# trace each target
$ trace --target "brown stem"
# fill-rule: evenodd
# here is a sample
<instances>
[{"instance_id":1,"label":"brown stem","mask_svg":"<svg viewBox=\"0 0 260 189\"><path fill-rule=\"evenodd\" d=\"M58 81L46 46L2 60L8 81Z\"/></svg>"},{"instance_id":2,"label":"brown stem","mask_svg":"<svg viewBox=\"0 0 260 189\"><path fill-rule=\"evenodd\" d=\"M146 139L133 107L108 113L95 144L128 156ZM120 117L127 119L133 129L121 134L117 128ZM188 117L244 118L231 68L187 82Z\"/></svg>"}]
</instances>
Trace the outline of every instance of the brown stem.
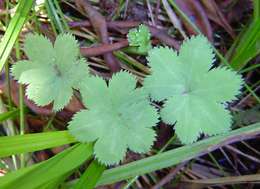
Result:
<instances>
[{"instance_id":1,"label":"brown stem","mask_svg":"<svg viewBox=\"0 0 260 189\"><path fill-rule=\"evenodd\" d=\"M127 40L123 40L112 44L103 44L99 46L95 47L82 47L81 46L80 51L83 56L89 57L96 56L108 53L109 52L115 51L128 46L128 42Z\"/></svg>"},{"instance_id":2,"label":"brown stem","mask_svg":"<svg viewBox=\"0 0 260 189\"><path fill-rule=\"evenodd\" d=\"M76 0L76 5L80 8L84 10L84 12L86 12L90 20L91 24L92 25L100 40L103 44L109 44L109 40L107 28L107 24L105 18L94 8L91 5L88 0ZM116 72L120 70L120 64L118 61L111 52L108 52L103 55L106 62L111 71L112 72Z\"/></svg>"}]
</instances>

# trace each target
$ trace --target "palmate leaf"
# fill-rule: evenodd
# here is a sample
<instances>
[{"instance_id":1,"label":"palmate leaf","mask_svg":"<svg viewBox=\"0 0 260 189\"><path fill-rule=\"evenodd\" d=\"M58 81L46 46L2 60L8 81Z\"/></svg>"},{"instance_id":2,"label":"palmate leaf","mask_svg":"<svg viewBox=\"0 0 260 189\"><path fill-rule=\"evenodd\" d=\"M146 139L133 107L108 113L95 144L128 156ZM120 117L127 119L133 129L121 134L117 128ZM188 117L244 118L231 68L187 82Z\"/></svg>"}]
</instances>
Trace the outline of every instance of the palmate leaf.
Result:
<instances>
[{"instance_id":1,"label":"palmate leaf","mask_svg":"<svg viewBox=\"0 0 260 189\"><path fill-rule=\"evenodd\" d=\"M232 122L232 118L229 112L226 108L226 103L236 99L236 96L240 93L240 89L243 83L242 77L235 72L225 68L217 68L211 69L214 59L214 55L211 47L206 38L199 35L184 42L180 50L179 54L173 50L167 47L159 47L152 49L149 53L148 59L152 74L144 79L144 89L150 94L152 99L156 101L166 100L163 108L160 113L163 121L168 124L175 124L175 130L180 140L186 144L196 141L201 134L213 135L223 133L229 130Z\"/></svg>"},{"instance_id":2,"label":"palmate leaf","mask_svg":"<svg viewBox=\"0 0 260 189\"><path fill-rule=\"evenodd\" d=\"M69 101L73 94L73 88L78 89L78 86L82 78L88 77L88 67L85 60L83 58L79 58L79 47L74 37L69 34L63 34L58 36L53 47L52 43L48 39L41 35L35 35L29 34L26 38L24 45L24 50L29 59L30 60L23 60L16 63L11 70L13 76L19 83L27 85L26 91L26 95L38 105L43 106L53 102L53 108L55 112L63 108Z\"/></svg>"},{"instance_id":3,"label":"palmate leaf","mask_svg":"<svg viewBox=\"0 0 260 189\"><path fill-rule=\"evenodd\" d=\"M151 35L148 27L142 24L137 28L133 29L132 28L129 32L127 36L129 43L130 46L138 47L138 50L141 52L147 52L151 47L151 40L150 42Z\"/></svg>"},{"instance_id":4,"label":"palmate leaf","mask_svg":"<svg viewBox=\"0 0 260 189\"><path fill-rule=\"evenodd\" d=\"M136 81L133 76L126 72L120 72L112 76L108 86L103 79L96 77L89 77L86 81L89 85L82 84L81 91L83 102L88 109L77 113L69 124L69 132L81 142L90 142L95 141L94 150L95 157L101 162L107 165L111 165L119 163L123 158L128 148L134 152L143 153L148 152L155 139L156 134L152 127L155 126L158 121L158 117L156 109L151 106L147 95L142 89L136 88Z\"/></svg>"}]
</instances>

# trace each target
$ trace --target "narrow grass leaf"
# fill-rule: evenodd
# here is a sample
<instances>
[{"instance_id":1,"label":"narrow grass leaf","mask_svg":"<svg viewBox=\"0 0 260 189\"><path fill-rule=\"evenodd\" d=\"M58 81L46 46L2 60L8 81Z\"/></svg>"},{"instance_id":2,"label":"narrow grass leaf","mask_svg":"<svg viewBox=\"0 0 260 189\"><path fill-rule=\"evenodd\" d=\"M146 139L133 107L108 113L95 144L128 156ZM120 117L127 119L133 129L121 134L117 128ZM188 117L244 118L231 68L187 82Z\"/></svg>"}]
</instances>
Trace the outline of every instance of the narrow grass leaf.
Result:
<instances>
[{"instance_id":1,"label":"narrow grass leaf","mask_svg":"<svg viewBox=\"0 0 260 189\"><path fill-rule=\"evenodd\" d=\"M248 62L255 57L260 53L260 21L259 19L250 23L249 27L245 27L244 31L242 31L242 33L237 39L238 41L234 43L234 45L229 49L234 50L235 50L235 52L231 59L231 66L236 70L240 70L245 67ZM230 51L229 54L233 54Z\"/></svg>"},{"instance_id":2,"label":"narrow grass leaf","mask_svg":"<svg viewBox=\"0 0 260 189\"><path fill-rule=\"evenodd\" d=\"M43 133L31 134L12 136L0 137L0 157L3 157L15 154L18 154L26 152L31 152L45 149L63 145L71 143L76 142L76 141L73 136L72 136L66 131L58 131L54 132L49 132Z\"/></svg>"},{"instance_id":3,"label":"narrow grass leaf","mask_svg":"<svg viewBox=\"0 0 260 189\"><path fill-rule=\"evenodd\" d=\"M260 134L260 122L254 124L238 129L237 129L225 134L212 137L195 143L191 145L187 145L176 149L170 150L166 152L146 158L114 168L105 171L96 185L103 185L110 184L145 174L165 168L176 165L180 163L205 154L210 152L224 145L247 139ZM76 180L69 182L62 186L62 189L69 189L75 184Z\"/></svg>"},{"instance_id":4,"label":"narrow grass leaf","mask_svg":"<svg viewBox=\"0 0 260 189\"><path fill-rule=\"evenodd\" d=\"M238 129L222 135L214 136L196 143L178 148L150 157L137 161L115 168L105 171L98 183L98 185L110 184L133 177L138 175L142 175L148 173L168 167L173 166L180 163L191 159L200 155L202 155L214 150L221 146L245 139L255 135L260 134L260 121L259 123L253 124L249 126Z\"/></svg>"},{"instance_id":5,"label":"narrow grass leaf","mask_svg":"<svg viewBox=\"0 0 260 189\"><path fill-rule=\"evenodd\" d=\"M0 178L0 188L11 189L15 188L24 189L32 189L41 187L44 183L46 185L55 179L61 178L62 175L66 176L66 174L79 167L83 163L87 160L92 157L92 144L77 144L62 152L50 159L44 162L34 165L30 167L21 169L15 172L12 172L3 177Z\"/></svg>"},{"instance_id":6,"label":"narrow grass leaf","mask_svg":"<svg viewBox=\"0 0 260 189\"><path fill-rule=\"evenodd\" d=\"M34 0L20 0L16 11L14 16L11 20L7 29L4 35L0 44L0 69L1 71L3 67L8 58L9 54L10 54L14 44L22 28L28 17L29 12L34 2Z\"/></svg>"},{"instance_id":7,"label":"narrow grass leaf","mask_svg":"<svg viewBox=\"0 0 260 189\"><path fill-rule=\"evenodd\" d=\"M105 166L99 163L98 161L94 160L85 171L76 184L73 188L74 189L83 189L81 188L88 189L93 189L96 185L96 184L101 176L105 169Z\"/></svg>"}]
</instances>

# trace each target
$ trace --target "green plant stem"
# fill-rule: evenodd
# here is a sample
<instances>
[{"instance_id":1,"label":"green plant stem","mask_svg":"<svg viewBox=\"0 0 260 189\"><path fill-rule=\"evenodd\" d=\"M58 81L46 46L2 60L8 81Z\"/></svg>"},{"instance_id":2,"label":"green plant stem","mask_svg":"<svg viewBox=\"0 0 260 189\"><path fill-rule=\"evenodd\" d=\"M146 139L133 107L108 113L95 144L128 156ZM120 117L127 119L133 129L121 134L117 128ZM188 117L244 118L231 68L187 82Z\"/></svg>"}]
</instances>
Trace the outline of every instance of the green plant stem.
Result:
<instances>
[{"instance_id":1,"label":"green plant stem","mask_svg":"<svg viewBox=\"0 0 260 189\"><path fill-rule=\"evenodd\" d=\"M20 135L24 135L25 133L25 126L24 111L24 93L23 86L21 85L19 85L19 101L20 117ZM26 167L25 166L25 154L21 154L20 157L21 165L20 163L20 168Z\"/></svg>"},{"instance_id":2,"label":"green plant stem","mask_svg":"<svg viewBox=\"0 0 260 189\"><path fill-rule=\"evenodd\" d=\"M20 135L24 135L25 133L25 127L24 110L24 92L23 87L20 83L19 86L19 108L20 112L19 110L20 120ZM19 60L21 58L20 49L19 41L17 40L15 44L16 54L16 58ZM25 166L25 154L21 154L20 157L20 168L24 168Z\"/></svg>"},{"instance_id":3,"label":"green plant stem","mask_svg":"<svg viewBox=\"0 0 260 189\"><path fill-rule=\"evenodd\" d=\"M5 65L5 79L7 86L8 103L8 110L11 110L12 109L12 105L11 92L11 87L10 78L9 69L9 65L8 61Z\"/></svg>"},{"instance_id":4,"label":"green plant stem","mask_svg":"<svg viewBox=\"0 0 260 189\"><path fill-rule=\"evenodd\" d=\"M199 28L191 21L190 20L186 14L181 10L175 2L176 1L170 0L168 0L170 3L176 10L187 23L199 34L203 35ZM223 63L228 67L232 69L233 69L231 65L228 62L224 56L212 45L212 47L214 51L221 61ZM250 87L250 86L245 83L244 84L245 88L252 94L257 101L259 103L260 103L260 99L256 94Z\"/></svg>"}]
</instances>

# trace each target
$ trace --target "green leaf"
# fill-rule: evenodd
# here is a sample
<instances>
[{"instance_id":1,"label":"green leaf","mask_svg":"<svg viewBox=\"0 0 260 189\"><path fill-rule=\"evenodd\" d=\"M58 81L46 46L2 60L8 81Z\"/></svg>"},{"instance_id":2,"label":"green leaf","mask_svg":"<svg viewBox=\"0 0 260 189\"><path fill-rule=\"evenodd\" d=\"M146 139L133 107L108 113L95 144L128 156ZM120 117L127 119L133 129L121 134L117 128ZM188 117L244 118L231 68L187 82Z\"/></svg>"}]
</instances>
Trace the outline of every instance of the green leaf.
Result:
<instances>
[{"instance_id":1,"label":"green leaf","mask_svg":"<svg viewBox=\"0 0 260 189\"><path fill-rule=\"evenodd\" d=\"M179 55L173 50L167 47L160 47L152 49L149 53L148 59L152 74L144 79L144 89L150 94L152 99L156 101L166 100L163 108L161 111L161 116L163 121L168 124L172 124L176 123L175 130L182 143L187 144L191 143L197 140L201 133L211 135L220 134L229 130L232 122L230 114L226 107L225 103L236 99L236 96L240 93L240 89L243 83L242 77L235 72L225 68L218 68L210 69L214 60L214 54L206 38L199 35L184 42L180 50Z\"/></svg>"},{"instance_id":2,"label":"green leaf","mask_svg":"<svg viewBox=\"0 0 260 189\"><path fill-rule=\"evenodd\" d=\"M0 137L0 157L3 157L11 155L18 154L26 152L31 152L45 149L63 145L71 143L76 142L75 138L72 136L66 131L58 131L56 132L51 132L32 134L18 135L14 136Z\"/></svg>"},{"instance_id":3,"label":"green leaf","mask_svg":"<svg viewBox=\"0 0 260 189\"><path fill-rule=\"evenodd\" d=\"M63 34L58 36L53 47L52 43L46 38L44 36L31 34L26 37L24 49L30 61L25 61L25 60L17 62L12 68L12 74L16 80L23 84L27 84L26 93L29 99L33 100L37 105L42 106L52 103L54 111L58 111L68 104L73 94L73 88L78 90L79 84L83 78L88 76L88 67L85 60L83 58L79 58L79 48L77 42L73 36L69 34Z\"/></svg>"},{"instance_id":4,"label":"green leaf","mask_svg":"<svg viewBox=\"0 0 260 189\"><path fill-rule=\"evenodd\" d=\"M83 110L77 113L69 124L69 132L81 142L89 142L96 141L94 148L94 154L99 161L107 165L117 164L125 155L127 148L135 152L142 153L148 152L155 139L155 131L151 128L155 126L158 120L158 116L156 110L151 106L146 93L141 89L136 89L136 79L127 72L120 72L115 74L109 82L109 86L107 86L105 81L100 78L92 77L87 80L88 85L82 85L81 90L83 101L88 110Z\"/></svg>"},{"instance_id":5,"label":"green leaf","mask_svg":"<svg viewBox=\"0 0 260 189\"><path fill-rule=\"evenodd\" d=\"M148 27L142 24L137 28L133 29L132 28L129 32L127 36L128 37L129 45L134 47L138 47L138 50L141 52L147 52L151 47L151 40L150 42L151 35Z\"/></svg>"},{"instance_id":6,"label":"green leaf","mask_svg":"<svg viewBox=\"0 0 260 189\"><path fill-rule=\"evenodd\" d=\"M6 174L5 176L0 178L0 188L11 189L15 188L24 189L29 189L40 188L44 184L48 185L50 181L57 179L61 179L61 176L66 176L70 172L74 170L80 166L84 162L92 157L92 146L89 144L76 144L55 156L46 161L36 164L26 168L21 169L17 171Z\"/></svg>"}]
</instances>

